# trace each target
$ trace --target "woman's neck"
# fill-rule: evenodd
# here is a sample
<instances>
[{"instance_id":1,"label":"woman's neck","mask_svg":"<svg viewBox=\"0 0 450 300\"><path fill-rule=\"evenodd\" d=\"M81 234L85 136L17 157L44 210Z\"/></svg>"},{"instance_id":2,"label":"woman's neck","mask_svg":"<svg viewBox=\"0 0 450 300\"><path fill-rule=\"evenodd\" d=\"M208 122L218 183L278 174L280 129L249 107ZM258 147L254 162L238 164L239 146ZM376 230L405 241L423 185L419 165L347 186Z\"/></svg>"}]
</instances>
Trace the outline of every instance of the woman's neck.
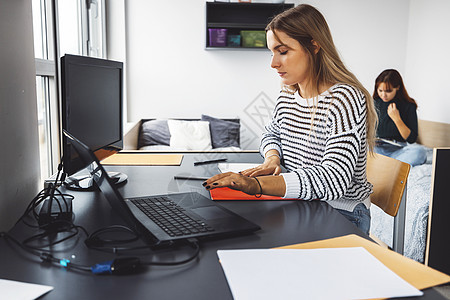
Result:
<instances>
[{"instance_id":1,"label":"woman's neck","mask_svg":"<svg viewBox=\"0 0 450 300\"><path fill-rule=\"evenodd\" d=\"M314 98L328 90L332 85L333 84L320 84L319 86L319 90L317 91L313 90L312 86L310 85L306 85L298 84L299 88L299 93L302 98L307 99Z\"/></svg>"}]
</instances>

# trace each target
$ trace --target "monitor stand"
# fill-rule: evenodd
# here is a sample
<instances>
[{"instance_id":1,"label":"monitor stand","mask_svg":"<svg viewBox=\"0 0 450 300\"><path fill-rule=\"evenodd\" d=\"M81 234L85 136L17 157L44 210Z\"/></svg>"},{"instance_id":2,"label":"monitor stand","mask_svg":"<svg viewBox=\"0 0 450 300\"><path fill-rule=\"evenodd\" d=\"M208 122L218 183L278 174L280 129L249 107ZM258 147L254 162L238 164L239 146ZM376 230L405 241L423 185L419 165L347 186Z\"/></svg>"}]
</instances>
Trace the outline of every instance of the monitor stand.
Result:
<instances>
[{"instance_id":1,"label":"monitor stand","mask_svg":"<svg viewBox=\"0 0 450 300\"><path fill-rule=\"evenodd\" d=\"M84 175L75 175L67 177L64 183L65 187L70 190L89 191L95 190L96 186L94 183L94 178L89 173ZM107 172L110 178L115 185L120 185L126 182L128 178L126 174L118 172Z\"/></svg>"}]
</instances>

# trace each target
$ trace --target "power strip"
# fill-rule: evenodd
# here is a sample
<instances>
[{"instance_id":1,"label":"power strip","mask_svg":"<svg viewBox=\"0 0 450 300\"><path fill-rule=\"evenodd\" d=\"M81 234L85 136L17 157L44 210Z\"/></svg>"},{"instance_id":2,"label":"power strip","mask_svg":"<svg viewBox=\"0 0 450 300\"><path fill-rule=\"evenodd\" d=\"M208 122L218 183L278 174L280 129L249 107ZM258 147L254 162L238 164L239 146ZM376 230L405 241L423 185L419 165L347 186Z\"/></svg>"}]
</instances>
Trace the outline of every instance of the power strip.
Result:
<instances>
[{"instance_id":1,"label":"power strip","mask_svg":"<svg viewBox=\"0 0 450 300\"><path fill-rule=\"evenodd\" d=\"M44 188L46 189L48 188L50 184L55 184L56 177L58 173L55 173L48 178L44 180ZM58 187L62 185L64 181L60 180L59 179L56 183L57 188Z\"/></svg>"}]
</instances>

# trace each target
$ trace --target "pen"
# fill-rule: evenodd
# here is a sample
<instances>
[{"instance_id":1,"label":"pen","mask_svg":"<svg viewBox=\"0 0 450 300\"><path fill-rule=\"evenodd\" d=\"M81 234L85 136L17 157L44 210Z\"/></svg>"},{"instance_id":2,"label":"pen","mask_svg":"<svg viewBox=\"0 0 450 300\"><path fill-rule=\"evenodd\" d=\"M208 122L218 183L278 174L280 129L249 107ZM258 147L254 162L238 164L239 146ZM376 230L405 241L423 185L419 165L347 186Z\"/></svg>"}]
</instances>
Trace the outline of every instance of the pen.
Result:
<instances>
[{"instance_id":1,"label":"pen","mask_svg":"<svg viewBox=\"0 0 450 300\"><path fill-rule=\"evenodd\" d=\"M209 177L195 176L187 176L175 175L174 178L175 180L179 179L180 180L204 180L202 181L209 179Z\"/></svg>"},{"instance_id":2,"label":"pen","mask_svg":"<svg viewBox=\"0 0 450 300\"><path fill-rule=\"evenodd\" d=\"M215 163L223 162L227 161L227 158L220 158L222 159L208 160L204 161L200 161L194 162L194 166L206 164L210 164Z\"/></svg>"}]
</instances>

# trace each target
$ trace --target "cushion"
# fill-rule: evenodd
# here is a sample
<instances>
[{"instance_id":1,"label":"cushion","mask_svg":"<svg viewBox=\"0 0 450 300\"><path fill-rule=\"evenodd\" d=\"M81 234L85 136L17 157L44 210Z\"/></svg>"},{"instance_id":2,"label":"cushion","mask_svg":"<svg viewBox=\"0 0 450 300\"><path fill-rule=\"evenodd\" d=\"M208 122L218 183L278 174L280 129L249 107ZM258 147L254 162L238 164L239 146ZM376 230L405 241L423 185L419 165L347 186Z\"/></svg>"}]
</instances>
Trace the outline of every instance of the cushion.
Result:
<instances>
[{"instance_id":1,"label":"cushion","mask_svg":"<svg viewBox=\"0 0 450 300\"><path fill-rule=\"evenodd\" d=\"M172 120L168 120L168 125L171 137L170 138L170 146L176 148L183 148L187 150L208 150L212 149L211 140L210 127L209 122L205 121L190 121Z\"/></svg>"},{"instance_id":2,"label":"cushion","mask_svg":"<svg viewBox=\"0 0 450 300\"><path fill-rule=\"evenodd\" d=\"M150 145L170 145L170 133L168 125L167 120L150 120L142 123L138 141L138 148Z\"/></svg>"},{"instance_id":3,"label":"cushion","mask_svg":"<svg viewBox=\"0 0 450 300\"><path fill-rule=\"evenodd\" d=\"M206 115L202 115L201 118L202 121L208 121L210 125L212 148L227 147L240 147L240 126L239 119L229 120L224 120L216 118Z\"/></svg>"}]
</instances>

